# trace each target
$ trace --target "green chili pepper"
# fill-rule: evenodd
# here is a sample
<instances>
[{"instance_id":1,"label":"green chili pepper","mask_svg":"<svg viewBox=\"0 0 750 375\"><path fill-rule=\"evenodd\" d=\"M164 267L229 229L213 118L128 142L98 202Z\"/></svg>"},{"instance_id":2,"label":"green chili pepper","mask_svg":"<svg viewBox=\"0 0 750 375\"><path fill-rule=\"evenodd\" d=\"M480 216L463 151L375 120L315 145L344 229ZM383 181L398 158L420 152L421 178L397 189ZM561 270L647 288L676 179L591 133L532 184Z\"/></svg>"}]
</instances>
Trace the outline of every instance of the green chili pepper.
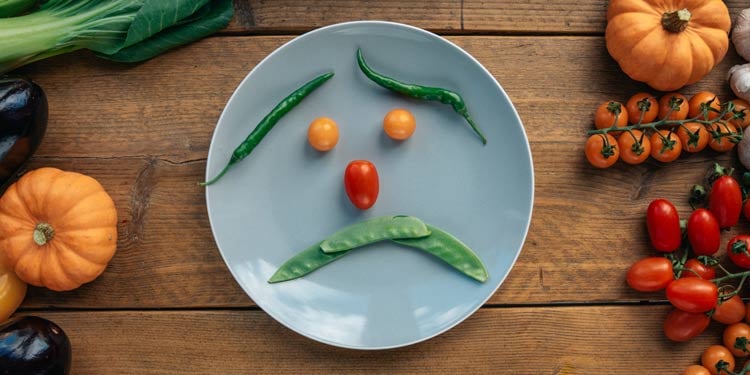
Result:
<instances>
[{"instance_id":1,"label":"green chili pepper","mask_svg":"<svg viewBox=\"0 0 750 375\"><path fill-rule=\"evenodd\" d=\"M279 268L268 281L270 283L276 283L295 279L308 274L318 269L331 262L348 253L348 251L344 251L335 253L324 253L320 248L320 242L299 253L285 262Z\"/></svg>"},{"instance_id":2,"label":"green chili pepper","mask_svg":"<svg viewBox=\"0 0 750 375\"><path fill-rule=\"evenodd\" d=\"M470 248L455 237L444 231L428 224L427 227L431 232L429 236L420 238L406 239L393 239L396 243L423 250L424 251L435 256L454 268L477 281L484 282L488 279L488 273L486 268L481 260Z\"/></svg>"},{"instance_id":3,"label":"green chili pepper","mask_svg":"<svg viewBox=\"0 0 750 375\"><path fill-rule=\"evenodd\" d=\"M357 58L358 64L362 72L372 81L383 87L398 93L417 99L436 101L451 105L455 112L461 115L469 124L473 130L480 138L483 144L487 143L486 137L470 116L464 99L457 93L447 89L416 85L417 84L404 83L376 72L369 67L364 59L361 49L357 49Z\"/></svg>"},{"instance_id":4,"label":"green chili pepper","mask_svg":"<svg viewBox=\"0 0 750 375\"><path fill-rule=\"evenodd\" d=\"M430 235L430 232L421 220L410 216L383 216L357 223L349 226L335 233L322 242L320 245L321 250L326 253L333 253L348 250L384 240L390 239L407 238L416 238Z\"/></svg>"},{"instance_id":5,"label":"green chili pepper","mask_svg":"<svg viewBox=\"0 0 750 375\"><path fill-rule=\"evenodd\" d=\"M328 72L317 77L302 86L284 99L271 110L259 123L255 128L239 146L234 151L228 163L218 175L208 181L201 183L202 186L211 185L217 181L228 171L230 167L248 156L279 120L311 93L334 75L334 72Z\"/></svg>"},{"instance_id":6,"label":"green chili pepper","mask_svg":"<svg viewBox=\"0 0 750 375\"><path fill-rule=\"evenodd\" d=\"M326 240L316 244L299 253L285 262L271 277L267 282L274 283L295 279L308 274L322 267L348 253L353 249L370 243L368 239L377 238L385 239L383 233L387 232L394 242L419 249L431 254L468 276L483 283L489 278L486 268L479 257L467 246L450 234L438 228L423 223L414 217L404 216L389 216L369 220L347 227L331 236ZM337 244L346 244L349 249L331 253L324 252L324 244L332 239ZM416 224L422 224L429 232L428 236L393 239L405 235L414 236ZM400 223L413 229L406 230L402 228L394 231L389 225Z\"/></svg>"}]
</instances>

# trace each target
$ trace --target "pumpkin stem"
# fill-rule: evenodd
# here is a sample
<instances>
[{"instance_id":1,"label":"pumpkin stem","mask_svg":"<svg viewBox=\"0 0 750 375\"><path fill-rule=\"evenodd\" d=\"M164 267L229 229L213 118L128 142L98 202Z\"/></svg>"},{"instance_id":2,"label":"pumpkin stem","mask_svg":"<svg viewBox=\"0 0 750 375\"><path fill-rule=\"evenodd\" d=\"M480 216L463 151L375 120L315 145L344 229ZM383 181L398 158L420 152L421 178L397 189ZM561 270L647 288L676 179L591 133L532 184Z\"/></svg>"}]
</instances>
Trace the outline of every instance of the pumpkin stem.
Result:
<instances>
[{"instance_id":1,"label":"pumpkin stem","mask_svg":"<svg viewBox=\"0 0 750 375\"><path fill-rule=\"evenodd\" d=\"M680 10L664 13L662 17L662 25L664 29L670 32L677 33L684 31L686 29L692 15L688 9L682 9Z\"/></svg>"},{"instance_id":2,"label":"pumpkin stem","mask_svg":"<svg viewBox=\"0 0 750 375\"><path fill-rule=\"evenodd\" d=\"M39 223L35 228L33 235L34 240L37 245L41 246L53 239L55 233L53 228L50 224L46 223Z\"/></svg>"}]
</instances>

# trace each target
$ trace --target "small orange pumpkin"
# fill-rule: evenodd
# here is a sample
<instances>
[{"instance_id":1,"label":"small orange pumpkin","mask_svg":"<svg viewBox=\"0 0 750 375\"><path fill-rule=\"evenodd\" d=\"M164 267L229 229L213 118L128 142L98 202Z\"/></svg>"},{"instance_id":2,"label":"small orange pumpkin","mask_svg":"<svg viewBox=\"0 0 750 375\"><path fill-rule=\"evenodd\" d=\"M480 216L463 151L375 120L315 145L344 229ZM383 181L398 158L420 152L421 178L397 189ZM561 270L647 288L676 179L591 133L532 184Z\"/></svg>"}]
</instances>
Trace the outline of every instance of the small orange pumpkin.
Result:
<instances>
[{"instance_id":1,"label":"small orange pumpkin","mask_svg":"<svg viewBox=\"0 0 750 375\"><path fill-rule=\"evenodd\" d=\"M95 279L103 272L116 250L117 234L117 213L112 199L98 182L93 178L79 173L62 171L55 168L41 168L28 172L8 188L0 200L0 254L7 265L14 270L21 280L35 286L43 286L56 291L71 290Z\"/></svg>"},{"instance_id":2,"label":"small orange pumpkin","mask_svg":"<svg viewBox=\"0 0 750 375\"><path fill-rule=\"evenodd\" d=\"M724 57L728 49L731 21L728 9L722 0L610 0L607 12L607 25L605 35L606 45L610 54L618 63L623 71L634 80L645 82L655 89L662 91L671 91L696 82L708 74Z\"/></svg>"}]
</instances>

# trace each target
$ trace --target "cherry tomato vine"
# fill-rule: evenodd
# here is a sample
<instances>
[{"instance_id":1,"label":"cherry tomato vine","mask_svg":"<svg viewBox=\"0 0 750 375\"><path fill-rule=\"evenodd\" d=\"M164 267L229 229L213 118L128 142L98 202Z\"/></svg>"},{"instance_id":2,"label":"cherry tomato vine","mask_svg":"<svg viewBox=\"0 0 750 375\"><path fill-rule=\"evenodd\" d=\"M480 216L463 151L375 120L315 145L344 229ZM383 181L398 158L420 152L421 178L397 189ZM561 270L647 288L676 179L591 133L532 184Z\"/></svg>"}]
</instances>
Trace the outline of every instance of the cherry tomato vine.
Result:
<instances>
[{"instance_id":1,"label":"cherry tomato vine","mask_svg":"<svg viewBox=\"0 0 750 375\"><path fill-rule=\"evenodd\" d=\"M640 164L647 160L649 156L659 161L666 163L676 160L683 152L696 153L708 147L718 152L730 151L742 138L742 133L735 123L744 121L744 110L735 108L735 101L720 103L718 97L708 92L699 92L688 101L683 95L675 93L667 94L657 102L655 97L646 93L637 93L624 105L616 101L609 101L601 104L595 112L594 121L596 129L588 131L588 137L585 147L585 155L590 164L598 168L607 168L613 165L620 159L629 164Z\"/></svg>"}]
</instances>

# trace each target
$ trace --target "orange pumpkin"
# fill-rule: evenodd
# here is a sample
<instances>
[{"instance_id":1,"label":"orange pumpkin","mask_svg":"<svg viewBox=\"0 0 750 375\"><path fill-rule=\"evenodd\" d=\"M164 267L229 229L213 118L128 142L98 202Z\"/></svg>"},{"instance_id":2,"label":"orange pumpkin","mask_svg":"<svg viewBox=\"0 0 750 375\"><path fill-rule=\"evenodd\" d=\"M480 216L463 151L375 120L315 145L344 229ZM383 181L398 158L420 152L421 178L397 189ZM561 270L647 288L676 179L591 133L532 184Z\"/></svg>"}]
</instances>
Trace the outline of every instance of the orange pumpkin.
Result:
<instances>
[{"instance_id":1,"label":"orange pumpkin","mask_svg":"<svg viewBox=\"0 0 750 375\"><path fill-rule=\"evenodd\" d=\"M695 83L708 74L724 57L728 49L731 20L727 7L722 0L610 0L607 12L607 25L605 35L606 45L610 54L618 63L623 71L634 80L645 82L655 89L663 91L677 90L685 85Z\"/></svg>"},{"instance_id":2,"label":"orange pumpkin","mask_svg":"<svg viewBox=\"0 0 750 375\"><path fill-rule=\"evenodd\" d=\"M54 168L41 168L28 172L8 188L0 200L0 254L7 265L14 270L21 280L35 286L43 286L56 291L71 290L93 280L103 272L116 250L117 232L117 213L112 199L94 178L75 172L67 172Z\"/></svg>"}]
</instances>

